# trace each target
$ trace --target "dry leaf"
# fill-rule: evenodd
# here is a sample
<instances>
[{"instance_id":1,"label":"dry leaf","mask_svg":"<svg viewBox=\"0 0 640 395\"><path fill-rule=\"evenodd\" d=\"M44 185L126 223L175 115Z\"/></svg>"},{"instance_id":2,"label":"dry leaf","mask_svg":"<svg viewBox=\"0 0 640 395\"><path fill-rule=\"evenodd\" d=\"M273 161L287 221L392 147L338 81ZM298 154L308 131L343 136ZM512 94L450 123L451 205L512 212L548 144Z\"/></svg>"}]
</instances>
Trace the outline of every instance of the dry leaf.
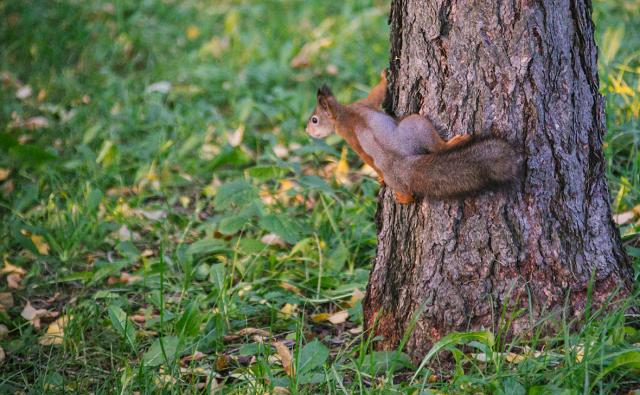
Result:
<instances>
[{"instance_id":1,"label":"dry leaf","mask_svg":"<svg viewBox=\"0 0 640 395\"><path fill-rule=\"evenodd\" d=\"M32 130L43 128L47 128L49 126L49 122L47 118L40 116L37 116L26 119L22 124L22 127Z\"/></svg>"},{"instance_id":2,"label":"dry leaf","mask_svg":"<svg viewBox=\"0 0 640 395\"><path fill-rule=\"evenodd\" d=\"M338 70L337 66L333 64L328 64L325 70L327 74L334 76L338 74Z\"/></svg>"},{"instance_id":3,"label":"dry leaf","mask_svg":"<svg viewBox=\"0 0 640 395\"><path fill-rule=\"evenodd\" d=\"M0 340L4 338L8 335L9 331L7 326L3 324L0 324Z\"/></svg>"},{"instance_id":4,"label":"dry leaf","mask_svg":"<svg viewBox=\"0 0 640 395\"><path fill-rule=\"evenodd\" d=\"M186 32L186 37L190 40L194 40L200 36L200 32L199 28L193 25L191 25L187 27Z\"/></svg>"},{"instance_id":5,"label":"dry leaf","mask_svg":"<svg viewBox=\"0 0 640 395\"><path fill-rule=\"evenodd\" d=\"M240 339L246 336L255 335L263 337L269 337L270 333L265 330L256 328L252 328L244 328L240 330L233 334L224 336L223 339L225 341L232 341Z\"/></svg>"},{"instance_id":6,"label":"dry leaf","mask_svg":"<svg viewBox=\"0 0 640 395\"><path fill-rule=\"evenodd\" d=\"M146 87L145 90L146 93L155 93L153 92L162 93L167 93L171 90L172 84L168 81L158 81L160 82L153 83Z\"/></svg>"},{"instance_id":7,"label":"dry leaf","mask_svg":"<svg viewBox=\"0 0 640 395\"><path fill-rule=\"evenodd\" d=\"M295 286L284 281L283 280L280 284L281 288L290 291L299 295L301 295L301 292L299 288Z\"/></svg>"},{"instance_id":8,"label":"dry leaf","mask_svg":"<svg viewBox=\"0 0 640 395\"><path fill-rule=\"evenodd\" d=\"M288 319L297 309L297 305L286 303L280 310L281 315L285 318Z\"/></svg>"},{"instance_id":9,"label":"dry leaf","mask_svg":"<svg viewBox=\"0 0 640 395\"><path fill-rule=\"evenodd\" d=\"M506 354L505 359L508 361L506 362L517 364L522 362L526 359L525 356L521 355L511 352L510 352Z\"/></svg>"},{"instance_id":10,"label":"dry leaf","mask_svg":"<svg viewBox=\"0 0 640 395\"><path fill-rule=\"evenodd\" d=\"M36 329L40 329L41 325L40 320L42 318L55 318L60 314L57 312L50 312L45 309L35 309L28 301L27 303L22 312L21 311L21 316L26 320L30 322Z\"/></svg>"},{"instance_id":11,"label":"dry leaf","mask_svg":"<svg viewBox=\"0 0 640 395\"><path fill-rule=\"evenodd\" d=\"M13 307L14 305L14 299L12 293L8 292L1 292L0 295L0 311L5 311Z\"/></svg>"},{"instance_id":12,"label":"dry leaf","mask_svg":"<svg viewBox=\"0 0 640 395\"><path fill-rule=\"evenodd\" d=\"M1 346L0 348L0 366L4 363L6 356L4 349Z\"/></svg>"},{"instance_id":13,"label":"dry leaf","mask_svg":"<svg viewBox=\"0 0 640 395\"><path fill-rule=\"evenodd\" d=\"M227 140L228 142L232 147L236 147L240 145L242 141L245 128L244 125L240 125L233 133L227 133Z\"/></svg>"},{"instance_id":14,"label":"dry leaf","mask_svg":"<svg viewBox=\"0 0 640 395\"><path fill-rule=\"evenodd\" d=\"M317 313L319 314L315 314L311 315L311 317L312 321L317 322L317 323L327 321L331 315L332 314L326 313Z\"/></svg>"},{"instance_id":15,"label":"dry leaf","mask_svg":"<svg viewBox=\"0 0 640 395\"><path fill-rule=\"evenodd\" d=\"M126 225L122 225L117 232L117 238L121 241L127 241L131 240L133 235Z\"/></svg>"},{"instance_id":16,"label":"dry leaf","mask_svg":"<svg viewBox=\"0 0 640 395\"><path fill-rule=\"evenodd\" d=\"M142 323L146 322L146 318L144 315L140 314L133 314L135 315L130 315L129 318L133 321L137 323Z\"/></svg>"},{"instance_id":17,"label":"dry leaf","mask_svg":"<svg viewBox=\"0 0 640 395\"><path fill-rule=\"evenodd\" d=\"M306 67L310 65L310 59L322 49L328 47L332 44L332 40L328 38L323 38L307 43L303 46L298 54L294 57L290 63L291 68L299 68Z\"/></svg>"},{"instance_id":18,"label":"dry leaf","mask_svg":"<svg viewBox=\"0 0 640 395\"><path fill-rule=\"evenodd\" d=\"M46 90L42 89L41 88L37 96L37 100L40 102L41 102L45 99L47 95Z\"/></svg>"},{"instance_id":19,"label":"dry leaf","mask_svg":"<svg viewBox=\"0 0 640 395\"><path fill-rule=\"evenodd\" d=\"M218 37L214 37L207 42L200 48L199 53L200 56L210 55L216 58L220 58L225 51L229 48L230 41L228 37L224 37L220 38Z\"/></svg>"},{"instance_id":20,"label":"dry leaf","mask_svg":"<svg viewBox=\"0 0 640 395\"><path fill-rule=\"evenodd\" d=\"M366 294L358 289L355 289L353 292L352 296L347 304L351 307L355 306L356 303L361 300L364 299L365 295Z\"/></svg>"},{"instance_id":21,"label":"dry leaf","mask_svg":"<svg viewBox=\"0 0 640 395\"><path fill-rule=\"evenodd\" d=\"M362 333L363 331L363 326L361 325L354 328L350 329L349 328L349 333L353 335L357 335Z\"/></svg>"},{"instance_id":22,"label":"dry leaf","mask_svg":"<svg viewBox=\"0 0 640 395\"><path fill-rule=\"evenodd\" d=\"M348 319L349 314L347 310L343 310L334 314L329 317L328 316L328 321L335 325L343 323Z\"/></svg>"},{"instance_id":23,"label":"dry leaf","mask_svg":"<svg viewBox=\"0 0 640 395\"><path fill-rule=\"evenodd\" d=\"M1 271L0 269L0 274L10 274L14 273L22 275L25 275L26 273L25 269L22 268L14 265L10 263L6 258L4 261L4 266Z\"/></svg>"},{"instance_id":24,"label":"dry leaf","mask_svg":"<svg viewBox=\"0 0 640 395\"><path fill-rule=\"evenodd\" d=\"M26 99L32 95L32 89L29 85L25 85L19 88L18 88L15 94L16 98L20 100L22 100Z\"/></svg>"},{"instance_id":25,"label":"dry leaf","mask_svg":"<svg viewBox=\"0 0 640 395\"><path fill-rule=\"evenodd\" d=\"M49 245L44 241L43 237L38 235L32 234L30 237L33 243L41 255L48 255L49 253Z\"/></svg>"},{"instance_id":26,"label":"dry leaf","mask_svg":"<svg viewBox=\"0 0 640 395\"><path fill-rule=\"evenodd\" d=\"M281 238L277 235L273 233L269 233L261 238L260 241L265 244L269 245L273 245L281 247L285 247L286 245L282 238Z\"/></svg>"},{"instance_id":27,"label":"dry leaf","mask_svg":"<svg viewBox=\"0 0 640 395\"><path fill-rule=\"evenodd\" d=\"M182 364L185 364L192 361L195 361L203 359L206 355L203 353L199 351L195 351L193 354L187 355L181 359Z\"/></svg>"},{"instance_id":28,"label":"dry leaf","mask_svg":"<svg viewBox=\"0 0 640 395\"><path fill-rule=\"evenodd\" d=\"M62 316L54 321L49 325L45 334L39 340L39 344L44 345L58 345L63 343L64 335L64 329L68 324L71 318L70 316Z\"/></svg>"},{"instance_id":29,"label":"dry leaf","mask_svg":"<svg viewBox=\"0 0 640 395\"><path fill-rule=\"evenodd\" d=\"M21 275L16 273L13 273L8 275L6 279L7 283L7 286L11 289L21 289L22 287L21 282L23 278Z\"/></svg>"},{"instance_id":30,"label":"dry leaf","mask_svg":"<svg viewBox=\"0 0 640 395\"><path fill-rule=\"evenodd\" d=\"M287 157L289 155L289 151L288 150L285 146L281 144L278 144L273 147L274 154L275 154L278 158L283 159Z\"/></svg>"},{"instance_id":31,"label":"dry leaf","mask_svg":"<svg viewBox=\"0 0 640 395\"><path fill-rule=\"evenodd\" d=\"M6 180L9 176L12 170L4 168L0 168L0 182Z\"/></svg>"},{"instance_id":32,"label":"dry leaf","mask_svg":"<svg viewBox=\"0 0 640 395\"><path fill-rule=\"evenodd\" d=\"M619 225L623 225L629 223L635 217L635 213L632 211L629 211L613 215L613 219L616 224Z\"/></svg>"},{"instance_id":33,"label":"dry leaf","mask_svg":"<svg viewBox=\"0 0 640 395\"><path fill-rule=\"evenodd\" d=\"M281 342L274 342L273 345L275 347L278 354L284 370L288 374L286 375L292 376L293 374L292 356L290 350Z\"/></svg>"},{"instance_id":34,"label":"dry leaf","mask_svg":"<svg viewBox=\"0 0 640 395\"><path fill-rule=\"evenodd\" d=\"M347 147L343 146L340 159L335 169L334 173L336 181L340 184L345 185L351 184L348 178L349 170L349 166L347 162Z\"/></svg>"},{"instance_id":35,"label":"dry leaf","mask_svg":"<svg viewBox=\"0 0 640 395\"><path fill-rule=\"evenodd\" d=\"M166 211L162 210L135 210L134 212L149 220L157 221L167 216L167 215Z\"/></svg>"}]
</instances>

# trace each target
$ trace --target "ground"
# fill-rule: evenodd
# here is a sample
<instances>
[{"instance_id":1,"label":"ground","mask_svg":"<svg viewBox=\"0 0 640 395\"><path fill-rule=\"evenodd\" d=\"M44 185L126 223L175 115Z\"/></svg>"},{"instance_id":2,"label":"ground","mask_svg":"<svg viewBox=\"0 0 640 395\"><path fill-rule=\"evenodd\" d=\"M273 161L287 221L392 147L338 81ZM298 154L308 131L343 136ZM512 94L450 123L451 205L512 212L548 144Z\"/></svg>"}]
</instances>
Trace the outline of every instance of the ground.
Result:
<instances>
[{"instance_id":1,"label":"ground","mask_svg":"<svg viewBox=\"0 0 640 395\"><path fill-rule=\"evenodd\" d=\"M0 392L195 393L217 389L226 393L378 393L423 391L427 393L591 393L640 389L640 334L626 323L623 311L594 312L577 333L561 332L555 338L501 343L500 333L456 333L435 346L454 352L456 366L434 370L437 354L424 366L412 366L402 352L373 353L375 339L362 332L361 301L375 247L374 217L378 185L372 175L338 137L316 142L304 135L304 124L315 103L315 89L322 83L330 84L341 101L362 98L388 62L388 2L375 0L280 2L179 0L0 1L0 252L3 260L0 278ZM608 132L605 151L613 205L629 255L638 262L639 150L640 128L640 0L598 1L594 4L602 93L607 95Z\"/></svg>"}]
</instances>

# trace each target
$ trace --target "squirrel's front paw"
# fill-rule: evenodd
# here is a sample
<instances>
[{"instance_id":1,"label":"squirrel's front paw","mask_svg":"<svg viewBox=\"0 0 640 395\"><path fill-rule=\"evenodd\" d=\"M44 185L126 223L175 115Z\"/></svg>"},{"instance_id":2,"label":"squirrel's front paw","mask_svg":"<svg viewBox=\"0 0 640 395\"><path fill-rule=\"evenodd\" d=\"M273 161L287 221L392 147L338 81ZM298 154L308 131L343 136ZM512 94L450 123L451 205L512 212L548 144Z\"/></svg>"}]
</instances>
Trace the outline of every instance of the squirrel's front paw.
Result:
<instances>
[{"instance_id":1,"label":"squirrel's front paw","mask_svg":"<svg viewBox=\"0 0 640 395\"><path fill-rule=\"evenodd\" d=\"M414 201L413 196L410 194L405 194L401 192L395 192L396 201L400 204L408 204Z\"/></svg>"}]
</instances>

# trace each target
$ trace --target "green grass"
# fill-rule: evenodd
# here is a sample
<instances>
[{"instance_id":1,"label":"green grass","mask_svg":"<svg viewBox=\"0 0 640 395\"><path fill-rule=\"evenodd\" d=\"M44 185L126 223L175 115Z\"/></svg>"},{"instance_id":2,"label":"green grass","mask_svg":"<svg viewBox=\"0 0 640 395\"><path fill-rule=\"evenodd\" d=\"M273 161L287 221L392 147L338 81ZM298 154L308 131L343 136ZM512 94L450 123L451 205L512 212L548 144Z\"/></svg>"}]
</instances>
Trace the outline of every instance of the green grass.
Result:
<instances>
[{"instance_id":1,"label":"green grass","mask_svg":"<svg viewBox=\"0 0 640 395\"><path fill-rule=\"evenodd\" d=\"M326 393L597 393L639 388L640 334L627 325L620 310L604 315L597 311L576 334L565 329L554 338L503 343L497 333L453 334L437 346L450 350L458 362L450 369L436 373L410 365L402 353L373 354L374 339L360 333L362 314L358 294L364 290L375 246L376 181L358 171L362 163L349 151L350 177L347 183L335 170L344 145L337 137L324 142L310 141L302 131L320 81L330 83L342 101L361 97L388 62L387 2L369 0L337 2L311 1L264 2L244 1L0 1L0 176L0 253L5 261L26 269L21 289L10 289L2 274L0 292L11 292L14 302L0 316L10 333L0 339L6 358L0 364L0 393L112 393L206 393L215 382L225 393ZM621 0L594 4L600 54L601 91L607 95L608 133L606 151L611 192L616 212L630 211L639 201L640 3L636 0ZM69 317L61 346L38 344L54 317L45 318L39 331L20 314L26 303ZM276 357L275 340L290 348L297 375L289 377ZM630 254L638 257L636 224L621 228ZM291 67L291 60L311 41L321 49L308 53L306 67ZM345 312L349 314L345 323L333 324L313 314ZM266 234L284 243L266 245ZM29 128L43 118L48 126ZM185 355L203 356L186 362Z\"/></svg>"}]
</instances>

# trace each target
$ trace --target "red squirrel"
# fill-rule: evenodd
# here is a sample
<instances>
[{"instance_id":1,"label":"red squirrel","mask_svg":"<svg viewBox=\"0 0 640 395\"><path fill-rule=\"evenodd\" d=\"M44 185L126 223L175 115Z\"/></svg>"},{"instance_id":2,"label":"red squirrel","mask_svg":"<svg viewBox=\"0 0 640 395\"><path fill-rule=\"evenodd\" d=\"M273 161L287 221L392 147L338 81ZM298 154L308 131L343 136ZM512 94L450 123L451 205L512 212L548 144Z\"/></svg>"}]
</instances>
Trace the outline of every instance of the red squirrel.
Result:
<instances>
[{"instance_id":1,"label":"red squirrel","mask_svg":"<svg viewBox=\"0 0 640 395\"><path fill-rule=\"evenodd\" d=\"M387 90L386 72L382 71L380 82L373 88L367 97L349 105L340 104L325 84L317 91L317 104L307 123L306 132L314 138L324 138L336 131L377 174L380 182L392 188L398 203L407 204L413 201L415 197L427 197L441 199L460 197L479 192L493 186L509 183L518 177L522 161L521 155L503 139L492 137L475 140L469 135L458 135L446 142L442 139L428 118L415 113L398 121L380 110Z\"/></svg>"}]
</instances>

